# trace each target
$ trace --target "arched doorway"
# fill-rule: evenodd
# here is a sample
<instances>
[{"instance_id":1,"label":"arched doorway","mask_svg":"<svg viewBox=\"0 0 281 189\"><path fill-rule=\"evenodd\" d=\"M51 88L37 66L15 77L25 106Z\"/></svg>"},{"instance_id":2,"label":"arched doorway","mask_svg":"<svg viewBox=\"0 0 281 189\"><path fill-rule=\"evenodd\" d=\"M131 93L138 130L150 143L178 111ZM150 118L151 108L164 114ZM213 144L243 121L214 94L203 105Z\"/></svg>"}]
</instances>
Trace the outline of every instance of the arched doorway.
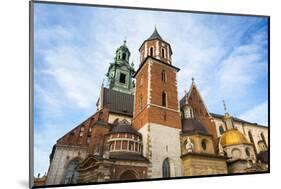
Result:
<instances>
[{"instance_id":1,"label":"arched doorway","mask_svg":"<svg viewBox=\"0 0 281 189\"><path fill-rule=\"evenodd\" d=\"M162 174L163 178L169 178L170 176L170 166L169 159L167 158L163 161L162 168Z\"/></svg>"},{"instance_id":2,"label":"arched doorway","mask_svg":"<svg viewBox=\"0 0 281 189\"><path fill-rule=\"evenodd\" d=\"M119 180L124 181L133 180L137 180L137 177L134 171L130 170L126 170L128 171L123 172L120 177Z\"/></svg>"}]
</instances>

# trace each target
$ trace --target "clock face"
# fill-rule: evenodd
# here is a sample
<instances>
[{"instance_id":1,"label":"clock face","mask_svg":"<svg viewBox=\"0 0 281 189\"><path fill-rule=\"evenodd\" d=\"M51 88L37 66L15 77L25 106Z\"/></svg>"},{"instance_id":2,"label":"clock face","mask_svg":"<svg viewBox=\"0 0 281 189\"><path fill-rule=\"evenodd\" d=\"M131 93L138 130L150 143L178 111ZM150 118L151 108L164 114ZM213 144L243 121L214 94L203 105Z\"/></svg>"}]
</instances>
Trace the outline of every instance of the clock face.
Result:
<instances>
[{"instance_id":1,"label":"clock face","mask_svg":"<svg viewBox=\"0 0 281 189\"><path fill-rule=\"evenodd\" d=\"M232 157L236 159L239 158L240 158L241 155L241 151L238 149L233 149L232 152Z\"/></svg>"}]
</instances>

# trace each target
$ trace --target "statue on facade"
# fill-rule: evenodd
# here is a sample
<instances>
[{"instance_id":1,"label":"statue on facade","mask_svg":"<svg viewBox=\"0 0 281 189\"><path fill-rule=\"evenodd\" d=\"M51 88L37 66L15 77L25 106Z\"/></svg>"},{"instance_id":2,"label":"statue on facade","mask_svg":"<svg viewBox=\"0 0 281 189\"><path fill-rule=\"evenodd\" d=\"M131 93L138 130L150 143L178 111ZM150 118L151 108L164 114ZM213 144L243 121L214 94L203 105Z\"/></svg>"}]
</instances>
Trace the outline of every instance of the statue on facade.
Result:
<instances>
[{"instance_id":1,"label":"statue on facade","mask_svg":"<svg viewBox=\"0 0 281 189\"><path fill-rule=\"evenodd\" d=\"M189 137L187 139L186 148L188 153L193 152L194 148L194 145L191 141Z\"/></svg>"}]
</instances>

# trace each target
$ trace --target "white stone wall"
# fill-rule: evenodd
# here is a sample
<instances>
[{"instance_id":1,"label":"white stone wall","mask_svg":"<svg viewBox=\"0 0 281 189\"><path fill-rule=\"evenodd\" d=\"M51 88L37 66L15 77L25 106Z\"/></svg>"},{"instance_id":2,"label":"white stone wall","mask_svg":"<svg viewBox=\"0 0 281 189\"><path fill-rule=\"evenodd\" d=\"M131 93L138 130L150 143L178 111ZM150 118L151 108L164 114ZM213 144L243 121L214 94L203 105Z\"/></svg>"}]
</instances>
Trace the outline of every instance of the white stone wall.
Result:
<instances>
[{"instance_id":1,"label":"white stone wall","mask_svg":"<svg viewBox=\"0 0 281 189\"><path fill-rule=\"evenodd\" d=\"M241 153L241 154L240 158L243 159L249 159L253 160L257 159L255 158L253 146L251 144L247 145L249 144L242 144L238 145L235 145L229 146L225 148L224 149L224 150L227 154L228 157L232 157L232 150L235 149L239 149ZM246 153L246 148L250 149L249 150L250 155L249 157Z\"/></svg>"},{"instance_id":2,"label":"white stone wall","mask_svg":"<svg viewBox=\"0 0 281 189\"><path fill-rule=\"evenodd\" d=\"M152 165L151 169L152 173L152 178L162 178L162 167L163 161L167 158L169 159L170 167L170 173L171 177L182 176L182 170L183 170L181 161L180 157L181 153L180 146L180 130L166 126L153 123L148 123L138 131L143 135L144 156L147 157L148 151L150 149L152 153L151 159ZM148 148L149 137L147 136L150 135L151 142L151 146L152 147ZM148 127L150 126L150 132Z\"/></svg>"},{"instance_id":3,"label":"white stone wall","mask_svg":"<svg viewBox=\"0 0 281 189\"><path fill-rule=\"evenodd\" d=\"M258 142L262 140L261 135L261 133L263 133L265 140L265 142L268 148L268 128L266 127L259 127L255 125L252 125L246 124L245 123L244 128L246 135L245 135L250 142L250 139L248 133L250 130L251 132L253 137L255 148L256 146L257 153L261 152L260 151L260 149L258 145Z\"/></svg>"},{"instance_id":4,"label":"white stone wall","mask_svg":"<svg viewBox=\"0 0 281 189\"><path fill-rule=\"evenodd\" d=\"M49 185L60 184L63 182L63 178L65 173L65 170L69 162L75 158L79 158L79 159L83 160L86 158L87 154L87 150L84 148L73 146L57 146L55 151L54 154L53 159L49 168L47 176L46 185Z\"/></svg>"}]
</instances>

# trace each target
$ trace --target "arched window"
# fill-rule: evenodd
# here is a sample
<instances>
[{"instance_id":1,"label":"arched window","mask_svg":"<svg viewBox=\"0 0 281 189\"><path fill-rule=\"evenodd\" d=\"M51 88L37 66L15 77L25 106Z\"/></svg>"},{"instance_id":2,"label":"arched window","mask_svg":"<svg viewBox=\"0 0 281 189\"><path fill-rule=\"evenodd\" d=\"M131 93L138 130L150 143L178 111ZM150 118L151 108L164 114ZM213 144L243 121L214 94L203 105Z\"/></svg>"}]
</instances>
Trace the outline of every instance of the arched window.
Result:
<instances>
[{"instance_id":1,"label":"arched window","mask_svg":"<svg viewBox=\"0 0 281 189\"><path fill-rule=\"evenodd\" d=\"M78 179L78 175L79 177L77 170L76 170L79 163L80 162L76 159L69 162L68 167L67 166L64 180L64 184L66 184L77 183Z\"/></svg>"},{"instance_id":2,"label":"arched window","mask_svg":"<svg viewBox=\"0 0 281 189\"><path fill-rule=\"evenodd\" d=\"M231 154L232 154L232 158L236 159L240 158L241 154L241 151L237 148L233 148L235 149L232 149Z\"/></svg>"},{"instance_id":3,"label":"arched window","mask_svg":"<svg viewBox=\"0 0 281 189\"><path fill-rule=\"evenodd\" d=\"M256 155L257 153L255 144L251 131L248 131L248 135L251 143L253 144L255 153Z\"/></svg>"},{"instance_id":4,"label":"arched window","mask_svg":"<svg viewBox=\"0 0 281 189\"><path fill-rule=\"evenodd\" d=\"M164 69L162 72L162 81L165 82L167 81L166 71Z\"/></svg>"},{"instance_id":5,"label":"arched window","mask_svg":"<svg viewBox=\"0 0 281 189\"><path fill-rule=\"evenodd\" d=\"M245 151L247 156L250 157L251 156L251 152L250 148L247 147Z\"/></svg>"},{"instance_id":6,"label":"arched window","mask_svg":"<svg viewBox=\"0 0 281 189\"><path fill-rule=\"evenodd\" d=\"M166 92L162 92L162 106L166 107L167 105L167 96Z\"/></svg>"},{"instance_id":7,"label":"arched window","mask_svg":"<svg viewBox=\"0 0 281 189\"><path fill-rule=\"evenodd\" d=\"M165 50L166 49L162 48L161 53L161 57L164 58L165 58Z\"/></svg>"},{"instance_id":8,"label":"arched window","mask_svg":"<svg viewBox=\"0 0 281 189\"><path fill-rule=\"evenodd\" d=\"M166 158L163 162L162 166L162 170L163 178L169 178L170 176L170 166L168 158Z\"/></svg>"},{"instance_id":9,"label":"arched window","mask_svg":"<svg viewBox=\"0 0 281 189\"><path fill-rule=\"evenodd\" d=\"M122 55L122 60L126 60L126 54L124 52Z\"/></svg>"},{"instance_id":10,"label":"arched window","mask_svg":"<svg viewBox=\"0 0 281 189\"><path fill-rule=\"evenodd\" d=\"M150 56L153 56L153 47L150 47Z\"/></svg>"},{"instance_id":11,"label":"arched window","mask_svg":"<svg viewBox=\"0 0 281 189\"><path fill-rule=\"evenodd\" d=\"M221 135L224 133L224 129L223 126L219 126L219 131Z\"/></svg>"}]
</instances>

